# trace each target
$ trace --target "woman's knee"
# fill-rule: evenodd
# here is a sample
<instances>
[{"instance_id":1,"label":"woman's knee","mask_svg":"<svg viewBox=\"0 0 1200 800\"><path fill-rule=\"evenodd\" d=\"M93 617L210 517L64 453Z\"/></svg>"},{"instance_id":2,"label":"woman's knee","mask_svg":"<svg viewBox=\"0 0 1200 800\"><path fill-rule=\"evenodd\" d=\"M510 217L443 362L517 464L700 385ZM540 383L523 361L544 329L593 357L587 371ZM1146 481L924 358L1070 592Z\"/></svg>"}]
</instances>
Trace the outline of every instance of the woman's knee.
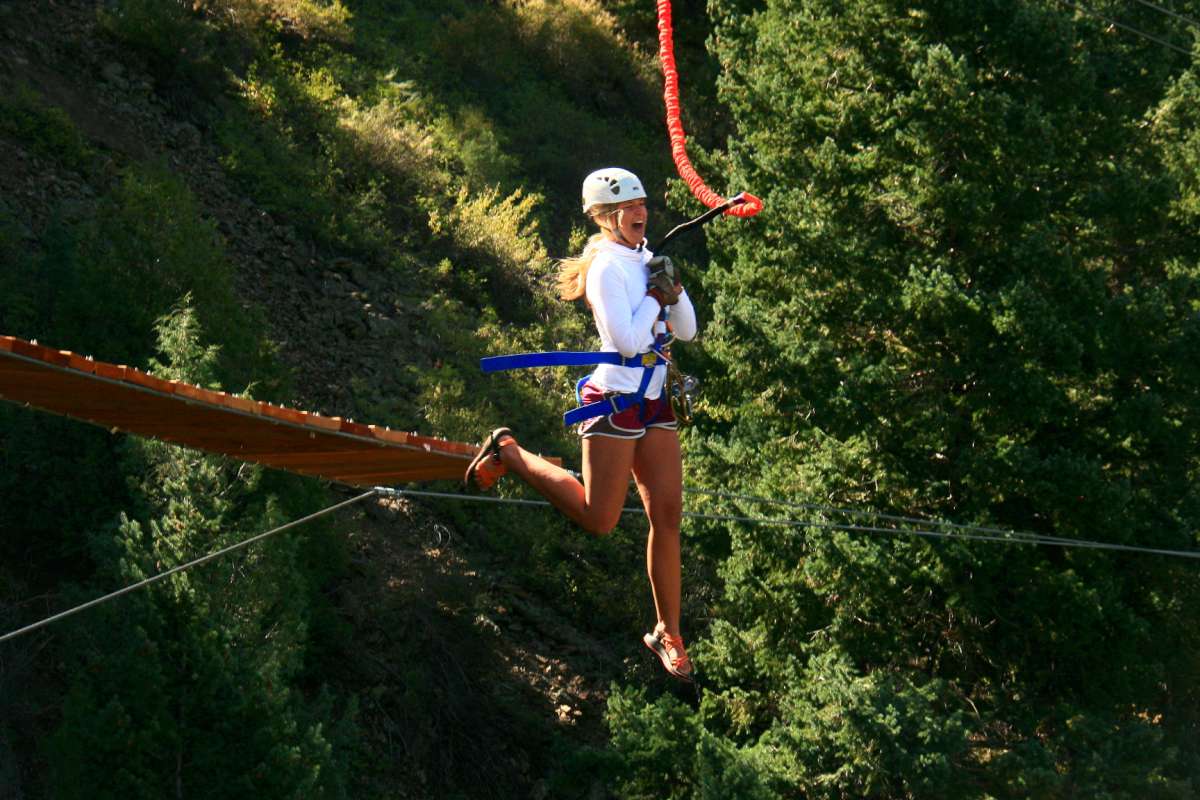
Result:
<instances>
[{"instance_id":1,"label":"woman's knee","mask_svg":"<svg viewBox=\"0 0 1200 800\"><path fill-rule=\"evenodd\" d=\"M583 521L583 526L586 531L597 536L603 537L609 535L615 528L620 518L621 513L619 509L616 513L607 512L598 514L594 513Z\"/></svg>"},{"instance_id":2,"label":"woman's knee","mask_svg":"<svg viewBox=\"0 0 1200 800\"><path fill-rule=\"evenodd\" d=\"M682 522L682 500L664 500L656 498L650 503L649 516L652 525L657 528L666 530L671 529L678 531Z\"/></svg>"}]
</instances>

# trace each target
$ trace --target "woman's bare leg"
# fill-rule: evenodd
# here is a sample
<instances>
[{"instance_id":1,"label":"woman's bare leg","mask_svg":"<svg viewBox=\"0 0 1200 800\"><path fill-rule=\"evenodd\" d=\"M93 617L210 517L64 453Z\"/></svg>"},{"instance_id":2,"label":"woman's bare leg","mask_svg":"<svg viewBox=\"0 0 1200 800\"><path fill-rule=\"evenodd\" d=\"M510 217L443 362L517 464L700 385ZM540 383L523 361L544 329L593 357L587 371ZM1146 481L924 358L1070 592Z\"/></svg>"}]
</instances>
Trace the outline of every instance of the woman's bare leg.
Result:
<instances>
[{"instance_id":1,"label":"woman's bare leg","mask_svg":"<svg viewBox=\"0 0 1200 800\"><path fill-rule=\"evenodd\" d=\"M619 520L628 490L629 481L638 441L608 437L594 437L583 439L583 480L582 484L569 472L522 448L517 443L500 446L500 457L509 470L523 479L566 516L589 532L601 535L609 533Z\"/></svg>"},{"instance_id":2,"label":"woman's bare leg","mask_svg":"<svg viewBox=\"0 0 1200 800\"><path fill-rule=\"evenodd\" d=\"M658 618L669 635L680 637L681 573L680 533L682 514L682 468L678 432L652 427L638 443L634 459L633 470L650 524L646 555L647 567Z\"/></svg>"}]
</instances>

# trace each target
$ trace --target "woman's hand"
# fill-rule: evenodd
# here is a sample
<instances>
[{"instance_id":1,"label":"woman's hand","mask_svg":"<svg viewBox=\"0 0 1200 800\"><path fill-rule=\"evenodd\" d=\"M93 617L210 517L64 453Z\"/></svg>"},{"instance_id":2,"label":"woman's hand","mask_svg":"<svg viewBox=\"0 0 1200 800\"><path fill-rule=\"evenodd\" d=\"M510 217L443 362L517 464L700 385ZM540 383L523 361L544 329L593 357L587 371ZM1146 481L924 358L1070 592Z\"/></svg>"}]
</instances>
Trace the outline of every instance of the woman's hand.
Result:
<instances>
[{"instance_id":1,"label":"woman's hand","mask_svg":"<svg viewBox=\"0 0 1200 800\"><path fill-rule=\"evenodd\" d=\"M647 287L647 294L653 297L664 307L677 304L682 287L679 278L679 271L668 256L656 256L646 263L650 271L650 277Z\"/></svg>"}]
</instances>

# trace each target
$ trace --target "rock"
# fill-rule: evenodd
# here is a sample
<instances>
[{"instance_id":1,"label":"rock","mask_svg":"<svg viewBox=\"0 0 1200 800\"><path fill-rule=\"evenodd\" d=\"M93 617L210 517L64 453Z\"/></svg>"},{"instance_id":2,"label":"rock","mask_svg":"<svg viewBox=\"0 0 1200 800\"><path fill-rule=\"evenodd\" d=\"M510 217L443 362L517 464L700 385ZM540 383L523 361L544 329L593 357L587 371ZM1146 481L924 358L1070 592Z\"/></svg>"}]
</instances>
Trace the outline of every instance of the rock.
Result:
<instances>
[{"instance_id":1,"label":"rock","mask_svg":"<svg viewBox=\"0 0 1200 800\"><path fill-rule=\"evenodd\" d=\"M104 79L118 88L123 89L128 88L129 84L128 80L124 76L125 70L123 65L117 62L107 62L102 68L101 73Z\"/></svg>"},{"instance_id":2,"label":"rock","mask_svg":"<svg viewBox=\"0 0 1200 800\"><path fill-rule=\"evenodd\" d=\"M174 125L173 134L176 142L183 146L194 146L200 142L201 138L200 132L193 124L186 122Z\"/></svg>"},{"instance_id":3,"label":"rock","mask_svg":"<svg viewBox=\"0 0 1200 800\"><path fill-rule=\"evenodd\" d=\"M377 315L372 315L367 318L371 336L375 338L384 338L394 333L397 327L396 322L389 318Z\"/></svg>"},{"instance_id":4,"label":"rock","mask_svg":"<svg viewBox=\"0 0 1200 800\"><path fill-rule=\"evenodd\" d=\"M397 498L382 498L376 502L368 504L366 508L368 515L378 520L388 522L393 522L400 518L403 512L403 504L401 500Z\"/></svg>"}]
</instances>

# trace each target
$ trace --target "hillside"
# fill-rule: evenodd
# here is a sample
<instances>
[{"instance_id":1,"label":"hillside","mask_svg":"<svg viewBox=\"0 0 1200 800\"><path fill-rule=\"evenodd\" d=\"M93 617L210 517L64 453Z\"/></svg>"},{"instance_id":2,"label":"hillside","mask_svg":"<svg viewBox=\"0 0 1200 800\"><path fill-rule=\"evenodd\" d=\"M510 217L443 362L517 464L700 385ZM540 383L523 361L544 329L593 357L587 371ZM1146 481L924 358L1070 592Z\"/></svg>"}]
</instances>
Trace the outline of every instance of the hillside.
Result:
<instances>
[{"instance_id":1,"label":"hillside","mask_svg":"<svg viewBox=\"0 0 1200 800\"><path fill-rule=\"evenodd\" d=\"M718 220L672 250L699 315L701 335L676 355L702 382L695 423L685 430L684 635L704 682L697 692L668 681L639 642L655 612L645 583L645 518L629 514L610 537L595 540L545 509L423 497L358 506L0 646L0 796L23 798L297 797L578 798L1195 798L1200 791L1200 581L1194 567L1200 532L1200 56L1193 27L1200 2L1139 3L676 0L673 4L692 156L714 189L761 194L765 212L749 220ZM508 424L526 447L578 462L579 442L557 423L578 374L566 369L482 375L483 355L594 346L588 309L553 296L554 258L580 252L579 180L591 167L625 163L647 182L653 237L699 209L675 176L664 134L651 0L20 0L0 4L0 332L258 399L465 442ZM0 633L351 497L346 489L105 431L3 403L0 417ZM518 481L504 481L496 497L534 499Z\"/></svg>"},{"instance_id":2,"label":"hillside","mask_svg":"<svg viewBox=\"0 0 1200 800\"><path fill-rule=\"evenodd\" d=\"M178 64L154 48L154 36L187 33L187 17L154 19L145 5L112 6L44 0L0 6L0 73L8 122L0 126L5 280L11 288L24 272L40 290L61 297L94 287L85 276L45 268L58 236L79 245L109 224L139 226L152 245L195 253L195 237L210 237L229 272L236 311L223 310L270 345L241 341L219 330L207 332L239 359L224 366L225 376L255 382L255 393L299 408L437 434L470 437L491 426L483 420L445 431L437 421L455 407L433 408L448 341L438 331L460 325L437 264L445 255L473 251L484 264L504 259L494 247L543 248L539 241L450 244L429 243L430 202L447 203L452 225L471 212L453 204L470 176L446 174L447 157L430 141L406 144L434 184L388 221L387 243L319 214L341 212L316 196L300 220L286 206L297 198L230 164L229 118L253 126L235 106L250 63L225 70L204 60L224 45L190 59L180 46ZM638 645L638 621L622 619L627 631L588 628L577 610L554 608L556 591L540 592L523 581L520 541L497 551L484 525L449 508L383 500L369 509L344 513L324 531L342 565L323 579L324 637L321 668L306 673L334 696L336 706L354 703L353 729L338 759L354 767L342 788L352 796L610 796L596 769L572 767L572 760L604 747L603 708L610 680L653 675ZM46 668L45 655L68 645L52 630L6 654L0 678L6 700L0 734L0 784L6 797L48 796L47 737L61 722L68 671ZM147 356L91 312L77 325L25 304L11 290L0 306L5 332L133 364ZM7 569L2 593L6 622L24 619L65 602L61 580L43 569L63 558L9 527L10 561L32 567L22 578ZM301 47L320 39L283 13L262 20L285 47ZM587 541L536 511L567 540L556 557L589 559ZM46 438L91 435L22 411L15 424L35 421ZM640 568L637 540L627 540L609 555L635 576ZM170 275L161 297L192 284L192 275ZM66 463L61 474L38 490L53 494L72 480ZM254 3L215 4L209 13L255 11ZM70 580L83 578L88 567L68 554ZM64 303L100 304L111 295L65 299ZM564 794L565 769L585 781ZM271 124L237 134L270 137ZM253 60L255 43L242 41L240 56ZM104 524L102 507L78 515ZM369 63L371 42L361 41L358 56ZM570 458L569 439L557 438L553 445ZM502 196L485 213L506 212ZM527 213L528 205L512 211L512 225ZM184 26L167 32L152 26L171 22ZM63 542L67 553L80 552L81 543ZM35 609L23 604L30 595L43 598ZM112 219L149 212L150 219ZM21 452L9 439L8 457ZM338 33L328 44L347 45ZM45 271L29 277L30 263Z\"/></svg>"}]
</instances>

